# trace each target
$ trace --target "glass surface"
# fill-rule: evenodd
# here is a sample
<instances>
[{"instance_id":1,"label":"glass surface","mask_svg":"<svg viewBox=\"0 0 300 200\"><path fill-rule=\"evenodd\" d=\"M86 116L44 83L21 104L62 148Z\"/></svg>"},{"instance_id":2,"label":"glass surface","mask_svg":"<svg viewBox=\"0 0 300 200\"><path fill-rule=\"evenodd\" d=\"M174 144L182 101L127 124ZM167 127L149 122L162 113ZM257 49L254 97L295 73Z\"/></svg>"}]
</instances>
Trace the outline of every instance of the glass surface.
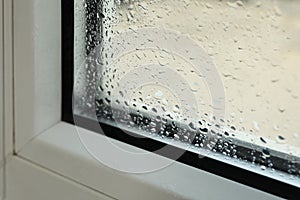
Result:
<instances>
[{"instance_id":1,"label":"glass surface","mask_svg":"<svg viewBox=\"0 0 300 200\"><path fill-rule=\"evenodd\" d=\"M97 120L151 137L157 135L163 140L167 138L193 145L196 149L204 148L215 151L219 148L224 155L239 158L235 144L262 152L259 159L253 155L253 162L260 159L261 169L272 168L274 164L267 158L274 156L288 160L288 173L299 176L300 172L300 67L300 1L267 0L263 1L249 0L242 1L166 0L118 0L95 4L77 0L75 7L75 87L75 114L90 117L96 116ZM228 149L224 146L216 147L218 139L233 144L233 149Z\"/></svg>"}]
</instances>

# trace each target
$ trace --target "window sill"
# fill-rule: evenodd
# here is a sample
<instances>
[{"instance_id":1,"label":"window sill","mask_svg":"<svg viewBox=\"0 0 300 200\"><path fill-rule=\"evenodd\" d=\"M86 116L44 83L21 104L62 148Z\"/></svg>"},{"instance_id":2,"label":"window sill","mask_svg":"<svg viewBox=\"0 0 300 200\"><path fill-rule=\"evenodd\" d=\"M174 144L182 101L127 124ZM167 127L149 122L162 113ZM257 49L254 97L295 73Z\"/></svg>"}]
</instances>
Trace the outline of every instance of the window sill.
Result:
<instances>
[{"instance_id":1,"label":"window sill","mask_svg":"<svg viewBox=\"0 0 300 200\"><path fill-rule=\"evenodd\" d=\"M107 167L95 160L85 149L81 143L77 133L75 126L61 122L39 135L22 148L18 155L23 158L52 171L71 180L75 181L101 192L118 199L169 199L218 199L221 197L227 199L281 199L257 190L208 173L176 162L169 166L156 172L141 174L130 174L118 172ZM96 135L92 132L84 129L80 129L81 133L104 139L102 135ZM128 145L117 141L116 142L139 151L144 151ZM158 156L154 155L159 159L168 159Z\"/></svg>"}]
</instances>

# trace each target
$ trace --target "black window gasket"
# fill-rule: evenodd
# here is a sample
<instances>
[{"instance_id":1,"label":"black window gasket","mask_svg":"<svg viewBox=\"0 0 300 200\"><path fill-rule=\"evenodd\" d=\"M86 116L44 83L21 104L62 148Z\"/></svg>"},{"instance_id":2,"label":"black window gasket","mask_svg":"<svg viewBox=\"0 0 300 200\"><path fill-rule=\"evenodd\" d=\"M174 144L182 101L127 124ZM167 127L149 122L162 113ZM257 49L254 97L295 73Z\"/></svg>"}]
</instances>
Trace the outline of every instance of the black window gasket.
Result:
<instances>
[{"instance_id":1,"label":"black window gasket","mask_svg":"<svg viewBox=\"0 0 300 200\"><path fill-rule=\"evenodd\" d=\"M300 195L300 189L296 186L285 183L248 170L206 157L199 159L197 154L192 152L186 151L177 161L228 179L284 198L291 199L297 199ZM62 53L62 117L62 121L74 124L72 105L74 74L74 0L61 0L62 11ZM98 127L100 123L101 127L104 131L106 136L110 137L115 139L149 151L153 151L162 147L164 143L158 141L150 138L144 138L134 137L134 132L132 135L124 134L122 130L118 128L96 121L80 116L76 115L76 125L78 125L88 129L99 133ZM241 152L245 160L251 160L250 156L257 155L258 158L261 152L246 148L241 146L237 146L237 151ZM277 163L277 168L283 171L287 171L288 163L282 158L271 156L272 162ZM95 5L100 0L87 0L88 6ZM88 12L96 12L95 9L89 9ZM96 13L89 13L89 16L96 16ZM179 149L176 147L172 148L173 152ZM172 155L161 155L169 158ZM300 163L297 163L297 169L300 168ZM93 34L96 32L92 30L89 34ZM91 35L95 40L97 39L95 35ZM97 31L100 27L94 26Z\"/></svg>"}]
</instances>

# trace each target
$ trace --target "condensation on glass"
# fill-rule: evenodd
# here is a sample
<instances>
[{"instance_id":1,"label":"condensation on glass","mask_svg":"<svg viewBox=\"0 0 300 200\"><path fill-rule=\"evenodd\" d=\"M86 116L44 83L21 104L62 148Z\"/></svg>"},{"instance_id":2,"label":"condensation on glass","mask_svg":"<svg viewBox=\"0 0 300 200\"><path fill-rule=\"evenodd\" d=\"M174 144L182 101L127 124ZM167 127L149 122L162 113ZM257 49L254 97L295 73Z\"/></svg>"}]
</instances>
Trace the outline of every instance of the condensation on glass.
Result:
<instances>
[{"instance_id":1,"label":"condensation on glass","mask_svg":"<svg viewBox=\"0 0 300 200\"><path fill-rule=\"evenodd\" d=\"M238 146L243 146L261 152L261 154L248 153L252 156L252 163L259 161L262 170L273 167L274 163L268 158L275 156L287 160L287 172L299 176L300 172L300 50L300 2L295 0L287 1L279 0L211 1L197 0L133 0L91 1L77 0L75 7L75 114L97 118L97 120L153 137L176 140L192 145L195 149L204 148L235 158L242 158ZM220 81L222 88L217 88L220 94L214 95L215 83L211 80ZM217 107L215 101L223 102Z\"/></svg>"}]
</instances>

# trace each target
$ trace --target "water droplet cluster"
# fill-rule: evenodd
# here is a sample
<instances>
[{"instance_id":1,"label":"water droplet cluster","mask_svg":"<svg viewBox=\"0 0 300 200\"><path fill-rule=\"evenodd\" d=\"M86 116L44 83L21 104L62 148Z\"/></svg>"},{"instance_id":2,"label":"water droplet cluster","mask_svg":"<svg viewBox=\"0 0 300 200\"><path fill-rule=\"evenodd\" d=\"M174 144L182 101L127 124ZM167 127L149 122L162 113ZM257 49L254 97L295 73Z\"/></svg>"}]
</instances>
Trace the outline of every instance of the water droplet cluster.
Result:
<instances>
[{"instance_id":1,"label":"water droplet cluster","mask_svg":"<svg viewBox=\"0 0 300 200\"><path fill-rule=\"evenodd\" d=\"M86 61L81 72L76 78L79 88L77 104L82 105L81 114L95 107L98 119L102 121L112 121L118 126L124 126L154 135L191 144L197 148L207 148L213 151L227 156L260 164L262 170L283 168L291 174L300 174L299 166L300 144L298 133L300 129L299 113L300 109L300 77L299 68L300 42L299 38L300 30L300 5L284 6L284 1L223 1L181 0L116 0L109 3L105 1L86 1L78 0L78 5L82 5L86 18L77 27L84 27L84 55ZM147 27L169 28L188 35L200 46L204 48L215 63L222 78L226 95L226 114L218 118L212 114L213 106L204 76L197 74L186 60L159 49L137 49L119 58L112 64L108 61L114 59L115 54L110 48L113 36L126 31L134 31ZM121 82L128 72L133 72L131 77L140 76L134 72L139 65L154 64L162 68L154 73L145 66L145 73L158 79L168 73L167 67L174 71L188 83L190 92L194 94L197 101L195 105L185 104L179 101L178 95L162 85L152 83L130 91L117 90L121 84L130 84L131 80ZM186 115L186 110L195 110L197 118ZM278 164L278 159L285 156L292 156L284 163ZM173 86L180 88L183 84L178 80ZM78 44L83 38L77 37ZM106 48L96 49L99 45ZM243 147L242 142L249 144ZM196 59L192 57L187 60Z\"/></svg>"}]
</instances>

